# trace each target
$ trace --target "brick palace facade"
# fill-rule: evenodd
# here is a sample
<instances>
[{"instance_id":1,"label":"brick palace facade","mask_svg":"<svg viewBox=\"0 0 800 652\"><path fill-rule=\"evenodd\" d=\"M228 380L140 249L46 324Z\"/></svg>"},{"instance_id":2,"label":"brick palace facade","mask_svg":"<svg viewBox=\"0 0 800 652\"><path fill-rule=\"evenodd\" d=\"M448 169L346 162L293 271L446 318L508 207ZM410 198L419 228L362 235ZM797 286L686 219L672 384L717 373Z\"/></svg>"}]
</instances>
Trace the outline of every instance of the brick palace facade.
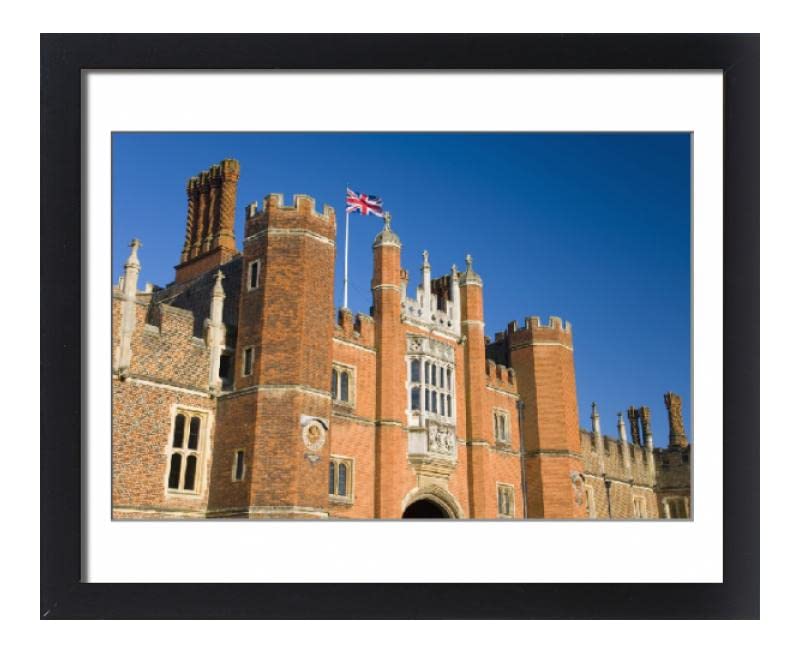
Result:
<instances>
[{"instance_id":1,"label":"brick palace facade","mask_svg":"<svg viewBox=\"0 0 800 652\"><path fill-rule=\"evenodd\" d=\"M239 252L233 233L239 164L230 158L189 180L185 241L173 283L164 288L139 285L138 241L134 240L119 284L113 288L112 332L113 360L112 509L114 518L468 518L645 519L691 517L691 451L681 415L681 398L669 392L664 398L669 417L669 446L654 448L649 407L632 407L617 416L616 437L602 434L597 406L592 405L592 431L579 427L571 324L553 316L546 322L532 316L489 339L484 332L483 283L468 255L463 272L455 267L434 279L427 251L422 254L422 284L409 296L408 273L401 265L402 244L388 217L373 243L372 307L369 315L334 309L335 213L329 206L317 212L313 198L297 195L290 206L277 193L246 207L244 241Z\"/></svg>"}]
</instances>

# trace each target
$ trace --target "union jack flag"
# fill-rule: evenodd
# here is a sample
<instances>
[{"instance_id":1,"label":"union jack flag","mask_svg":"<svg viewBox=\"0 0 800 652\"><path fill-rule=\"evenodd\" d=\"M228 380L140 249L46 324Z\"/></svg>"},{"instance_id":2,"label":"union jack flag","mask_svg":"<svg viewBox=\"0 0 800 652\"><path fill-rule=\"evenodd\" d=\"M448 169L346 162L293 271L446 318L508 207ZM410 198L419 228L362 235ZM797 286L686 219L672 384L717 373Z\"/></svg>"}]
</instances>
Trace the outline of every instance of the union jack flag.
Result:
<instances>
[{"instance_id":1,"label":"union jack flag","mask_svg":"<svg viewBox=\"0 0 800 652\"><path fill-rule=\"evenodd\" d=\"M383 217L384 213L383 208L383 200L377 196L358 193L347 187L346 208L346 213L357 211L364 215L368 215L371 213L379 217Z\"/></svg>"}]
</instances>

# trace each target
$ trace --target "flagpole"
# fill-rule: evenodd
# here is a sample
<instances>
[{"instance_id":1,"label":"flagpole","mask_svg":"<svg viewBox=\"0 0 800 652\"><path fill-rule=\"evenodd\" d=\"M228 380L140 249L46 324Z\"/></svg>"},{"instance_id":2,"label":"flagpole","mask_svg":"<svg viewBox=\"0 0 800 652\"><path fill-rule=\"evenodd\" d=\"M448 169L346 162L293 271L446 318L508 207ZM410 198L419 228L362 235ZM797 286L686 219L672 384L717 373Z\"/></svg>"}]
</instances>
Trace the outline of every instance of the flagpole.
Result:
<instances>
[{"instance_id":1,"label":"flagpole","mask_svg":"<svg viewBox=\"0 0 800 652\"><path fill-rule=\"evenodd\" d=\"M344 283L343 306L346 310L348 307L348 261L349 239L349 212L346 204L346 208L345 212L346 216L345 239L344 275Z\"/></svg>"}]
</instances>

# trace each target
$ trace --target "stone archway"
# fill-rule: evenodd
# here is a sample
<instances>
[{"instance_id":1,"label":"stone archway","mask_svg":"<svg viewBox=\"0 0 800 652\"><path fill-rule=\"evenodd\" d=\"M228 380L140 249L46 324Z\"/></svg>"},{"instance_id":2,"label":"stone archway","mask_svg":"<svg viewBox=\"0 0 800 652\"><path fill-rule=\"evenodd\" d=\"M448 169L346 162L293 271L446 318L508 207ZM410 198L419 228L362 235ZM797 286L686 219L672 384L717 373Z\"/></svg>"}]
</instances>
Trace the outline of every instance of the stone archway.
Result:
<instances>
[{"instance_id":1,"label":"stone archway","mask_svg":"<svg viewBox=\"0 0 800 652\"><path fill-rule=\"evenodd\" d=\"M457 501L447 490L435 485L430 485L423 488L414 488L404 498L401 505L401 518L435 518L458 519L464 518L464 513ZM413 515L424 510L428 515L419 516Z\"/></svg>"},{"instance_id":2,"label":"stone archway","mask_svg":"<svg viewBox=\"0 0 800 652\"><path fill-rule=\"evenodd\" d=\"M441 505L427 498L424 498L411 503L404 511L402 515L402 519L412 519L449 518L451 517Z\"/></svg>"}]
</instances>

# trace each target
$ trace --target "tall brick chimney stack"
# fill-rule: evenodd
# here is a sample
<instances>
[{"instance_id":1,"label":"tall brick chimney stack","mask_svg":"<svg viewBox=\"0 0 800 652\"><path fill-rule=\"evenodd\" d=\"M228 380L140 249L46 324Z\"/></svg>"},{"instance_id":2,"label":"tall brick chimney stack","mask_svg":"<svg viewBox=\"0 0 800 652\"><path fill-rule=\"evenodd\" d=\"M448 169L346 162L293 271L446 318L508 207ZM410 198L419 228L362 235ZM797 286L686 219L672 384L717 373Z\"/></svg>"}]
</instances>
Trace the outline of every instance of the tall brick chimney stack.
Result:
<instances>
[{"instance_id":1,"label":"tall brick chimney stack","mask_svg":"<svg viewBox=\"0 0 800 652\"><path fill-rule=\"evenodd\" d=\"M655 483L654 450L654 446L653 435L651 425L651 413L648 407L643 406L638 409L641 421L647 459L649 481Z\"/></svg>"},{"instance_id":2,"label":"tall brick chimney stack","mask_svg":"<svg viewBox=\"0 0 800 652\"><path fill-rule=\"evenodd\" d=\"M176 268L176 283L184 283L228 261L237 254L234 232L234 219L237 185L239 177L239 163L232 159L225 159L219 164L213 166L188 180L186 188L188 201L185 236L179 264Z\"/></svg>"},{"instance_id":3,"label":"tall brick chimney stack","mask_svg":"<svg viewBox=\"0 0 800 652\"><path fill-rule=\"evenodd\" d=\"M640 436L639 415L639 411L634 407L632 406L628 408L627 413L631 428L631 435L633 443L638 446L642 446L642 441Z\"/></svg>"},{"instance_id":4,"label":"tall brick chimney stack","mask_svg":"<svg viewBox=\"0 0 800 652\"><path fill-rule=\"evenodd\" d=\"M682 402L680 396L669 391L664 397L665 405L668 411L669 421L669 444L670 448L682 448L688 446L688 440L685 432L682 414Z\"/></svg>"},{"instance_id":5,"label":"tall brick chimney stack","mask_svg":"<svg viewBox=\"0 0 800 652\"><path fill-rule=\"evenodd\" d=\"M218 227L213 245L222 249L235 252L236 248L234 230L235 216L236 194L240 171L239 163L235 160L225 159L220 163L219 178L220 185L219 198L219 218Z\"/></svg>"},{"instance_id":6,"label":"tall brick chimney stack","mask_svg":"<svg viewBox=\"0 0 800 652\"><path fill-rule=\"evenodd\" d=\"M643 406L638 409L642 427L642 432L646 448L651 449L653 448L653 436L651 424L651 415L650 408Z\"/></svg>"}]
</instances>

